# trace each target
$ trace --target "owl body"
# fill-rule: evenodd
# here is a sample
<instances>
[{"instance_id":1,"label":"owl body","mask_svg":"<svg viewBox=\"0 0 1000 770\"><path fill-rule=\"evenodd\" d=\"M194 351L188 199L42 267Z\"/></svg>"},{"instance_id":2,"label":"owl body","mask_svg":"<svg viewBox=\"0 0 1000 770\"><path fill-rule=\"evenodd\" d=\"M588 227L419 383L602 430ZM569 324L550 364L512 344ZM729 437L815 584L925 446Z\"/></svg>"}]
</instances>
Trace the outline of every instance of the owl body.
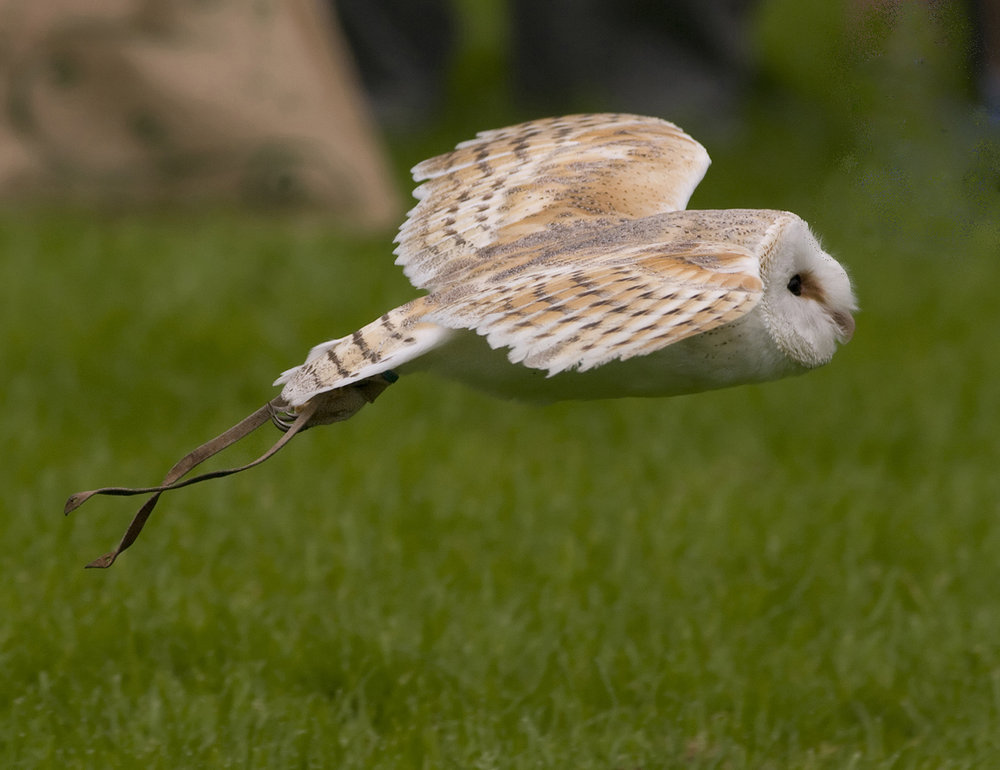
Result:
<instances>
[{"instance_id":1,"label":"owl body","mask_svg":"<svg viewBox=\"0 0 1000 770\"><path fill-rule=\"evenodd\" d=\"M396 372L428 371L505 398L546 402L557 400L671 396L775 379L808 371L809 366L782 349L769 325L769 308L752 297L758 280L786 280L802 268L784 255L780 247L787 240L815 241L804 222L789 212L753 210L670 212L616 225L584 228L571 237L564 233L526 239L533 259L499 279L487 272L483 278L486 287L464 284L437 300L446 310L430 311L424 318L440 318L458 330L441 325L439 342L418 357L396 368ZM608 258L607 264L635 264L635 249L648 248L654 259L670 263L674 247L695 242L704 251L742 244L752 248L741 266L740 279L750 285L743 302L754 302L754 306L723 325L684 338L644 355L551 372L532 366L512 365L511 347L517 351L516 330L518 323L537 327L545 313L514 313L518 301L507 298L503 288L489 285L500 282L509 287L517 275L532 288L529 276L537 276L542 286L559 265L578 265L582 256L603 249L608 241L628 250L628 256ZM622 337L634 338L638 330L649 324L654 314L635 300L650 289L630 293L624 280L618 288L599 293L599 318L609 321L581 347L606 351ZM463 328L462 320L453 318L454 309L470 295L478 297L485 293L506 307L503 315L516 332L485 337ZM719 301L732 287L704 296L696 272L687 286L670 284L670 291L651 299L668 311L672 293L680 310L689 314L692 328L720 309ZM594 310L578 313L580 328L593 322ZM515 242L506 249L505 259L526 246ZM674 272L682 271L685 259L675 259ZM705 264L713 263L711 254L701 258ZM674 333L680 320L669 328Z\"/></svg>"},{"instance_id":2,"label":"owl body","mask_svg":"<svg viewBox=\"0 0 1000 770\"><path fill-rule=\"evenodd\" d=\"M756 313L704 334L688 338L642 357L614 361L586 371L570 370L550 377L542 370L512 365L504 348L491 348L484 338L470 331L444 330L442 344L394 370L403 376L413 373L425 372L453 380L500 398L544 404L567 400L587 400L628 397L667 397L771 380L807 372L808 368L788 358L770 339L760 314Z\"/></svg>"},{"instance_id":3,"label":"owl body","mask_svg":"<svg viewBox=\"0 0 1000 770\"><path fill-rule=\"evenodd\" d=\"M317 397L331 402L324 414L340 414L335 405L338 390L372 379L426 369L505 397L541 401L632 396L668 396L790 376L826 363L853 332L856 303L846 270L823 250L805 222L790 212L766 210L685 210L686 202L710 163L701 145L666 121L627 115L582 115L533 122L485 134L415 168L418 202L397 236L397 261L415 286L428 292L348 336L317 345L303 364L281 375L282 398L293 412Z\"/></svg>"}]
</instances>

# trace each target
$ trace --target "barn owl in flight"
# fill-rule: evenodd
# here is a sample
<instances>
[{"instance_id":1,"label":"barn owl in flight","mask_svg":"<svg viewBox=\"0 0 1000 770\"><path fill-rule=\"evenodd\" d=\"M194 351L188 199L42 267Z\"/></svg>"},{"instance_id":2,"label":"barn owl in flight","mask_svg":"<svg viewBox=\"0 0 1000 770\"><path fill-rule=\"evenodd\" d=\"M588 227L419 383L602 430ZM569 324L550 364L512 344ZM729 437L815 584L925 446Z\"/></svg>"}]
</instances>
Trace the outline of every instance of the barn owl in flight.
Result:
<instances>
[{"instance_id":1,"label":"barn owl in flight","mask_svg":"<svg viewBox=\"0 0 1000 770\"><path fill-rule=\"evenodd\" d=\"M410 371L430 370L505 397L540 401L674 395L792 376L825 364L853 334L856 303L847 271L823 250L805 222L790 212L771 210L686 210L687 201L711 162L704 148L672 123L655 118L615 114L590 114L540 120L482 133L445 154L419 163L413 170L418 201L397 234L396 261L421 295L349 335L314 346L304 363L280 375L281 395L239 424L182 459L158 488L104 488L74 495L65 506L68 513L94 494L151 494L117 549L89 566L107 566L134 540L162 491L242 469L231 469L180 480L197 464L270 419L287 432L259 463L303 428L347 419Z\"/></svg>"}]
</instances>

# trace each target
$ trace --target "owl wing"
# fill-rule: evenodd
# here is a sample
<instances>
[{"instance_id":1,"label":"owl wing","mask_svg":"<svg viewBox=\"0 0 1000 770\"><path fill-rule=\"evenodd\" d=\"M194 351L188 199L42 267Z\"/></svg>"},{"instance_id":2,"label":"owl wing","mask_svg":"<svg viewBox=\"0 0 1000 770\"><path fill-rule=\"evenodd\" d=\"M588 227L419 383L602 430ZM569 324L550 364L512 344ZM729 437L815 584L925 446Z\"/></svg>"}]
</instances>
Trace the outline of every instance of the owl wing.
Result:
<instances>
[{"instance_id":1,"label":"owl wing","mask_svg":"<svg viewBox=\"0 0 1000 770\"><path fill-rule=\"evenodd\" d=\"M584 371L611 361L645 355L681 340L736 320L757 305L764 290L760 272L761 254L771 248L777 233L767 220L751 231L741 230L733 237L712 241L709 231L692 240L687 224L694 220L728 212L682 212L655 218L669 224L651 228L648 223L628 223L612 229L655 230L660 238L637 237L634 232L610 233L603 230L570 244L561 237L551 252L533 243L525 254L515 249L506 258L507 270L477 273L467 282L428 297L435 306L426 318L453 329L470 329L485 337L492 348L508 347L510 361L553 374L573 369Z\"/></svg>"},{"instance_id":2,"label":"owl wing","mask_svg":"<svg viewBox=\"0 0 1000 770\"><path fill-rule=\"evenodd\" d=\"M413 170L415 180L424 182L414 191L418 201L397 236L396 260L412 283L419 288L438 289L460 279L483 258L479 252L486 247L506 244L564 222L614 222L683 209L711 162L705 148L674 125L661 119L619 114L590 114L540 120L482 133L451 152L419 163Z\"/></svg>"},{"instance_id":3,"label":"owl wing","mask_svg":"<svg viewBox=\"0 0 1000 770\"><path fill-rule=\"evenodd\" d=\"M575 369L585 371L609 362L644 355L736 320L756 307L764 291L760 265L770 259L783 229L797 217L786 212L758 210L722 210L718 211L679 211L608 225L598 222L557 225L510 243L483 248L481 260L458 281L398 307L353 334L315 347L304 364L284 373L277 383L285 385L282 395L291 406L300 406L316 395L400 366L448 342L452 330L470 330L486 338L493 348L507 348L511 362L553 373Z\"/></svg>"}]
</instances>

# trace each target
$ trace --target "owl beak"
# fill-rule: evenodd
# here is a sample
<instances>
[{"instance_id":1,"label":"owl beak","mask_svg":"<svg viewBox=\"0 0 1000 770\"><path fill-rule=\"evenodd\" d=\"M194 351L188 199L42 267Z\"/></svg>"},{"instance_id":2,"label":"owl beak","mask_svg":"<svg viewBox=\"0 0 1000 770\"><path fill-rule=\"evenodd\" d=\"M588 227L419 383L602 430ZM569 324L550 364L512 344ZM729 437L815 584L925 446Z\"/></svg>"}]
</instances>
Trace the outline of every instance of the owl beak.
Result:
<instances>
[{"instance_id":1,"label":"owl beak","mask_svg":"<svg viewBox=\"0 0 1000 770\"><path fill-rule=\"evenodd\" d=\"M838 332L837 336L841 344L845 344L852 339L855 329L855 321L853 317L849 312L843 311L836 311L831 313L832 318L837 328Z\"/></svg>"}]
</instances>

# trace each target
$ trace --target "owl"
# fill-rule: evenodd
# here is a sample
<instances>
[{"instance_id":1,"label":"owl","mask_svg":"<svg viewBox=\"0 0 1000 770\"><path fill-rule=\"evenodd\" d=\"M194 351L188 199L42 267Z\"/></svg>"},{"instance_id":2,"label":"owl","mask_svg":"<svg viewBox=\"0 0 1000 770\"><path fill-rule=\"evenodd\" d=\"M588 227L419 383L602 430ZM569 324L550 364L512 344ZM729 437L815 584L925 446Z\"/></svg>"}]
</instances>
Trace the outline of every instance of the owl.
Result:
<instances>
[{"instance_id":1,"label":"owl","mask_svg":"<svg viewBox=\"0 0 1000 770\"><path fill-rule=\"evenodd\" d=\"M234 428L181 460L158 488L104 488L70 497L67 513L93 494L152 494L118 549L91 566L106 566L134 539L161 492L236 469L180 480L196 464L270 419L287 432L260 463L303 428L347 419L402 377L416 371L431 371L504 397L537 401L675 395L793 376L827 363L854 332L855 296L846 270L824 250L803 219L787 211L746 209L686 210L687 201L711 164L706 149L672 123L660 119L620 114L588 114L538 120L487 132L413 168L417 202L396 236L396 261L421 295L350 334L313 347L303 363L279 376L280 395Z\"/></svg>"},{"instance_id":2,"label":"owl","mask_svg":"<svg viewBox=\"0 0 1000 770\"><path fill-rule=\"evenodd\" d=\"M352 384L424 370L434 371L505 397L543 401L640 396L667 396L784 377L825 364L853 334L856 303L847 273L820 245L804 221L790 212L766 210L684 210L710 162L705 149L671 122L632 115L592 114L541 120L488 132L414 168L417 204L396 236L396 260L415 287L428 292L351 334L314 347L303 364L284 373L277 381L290 416L320 397L327 417L336 416L337 392Z\"/></svg>"}]
</instances>

